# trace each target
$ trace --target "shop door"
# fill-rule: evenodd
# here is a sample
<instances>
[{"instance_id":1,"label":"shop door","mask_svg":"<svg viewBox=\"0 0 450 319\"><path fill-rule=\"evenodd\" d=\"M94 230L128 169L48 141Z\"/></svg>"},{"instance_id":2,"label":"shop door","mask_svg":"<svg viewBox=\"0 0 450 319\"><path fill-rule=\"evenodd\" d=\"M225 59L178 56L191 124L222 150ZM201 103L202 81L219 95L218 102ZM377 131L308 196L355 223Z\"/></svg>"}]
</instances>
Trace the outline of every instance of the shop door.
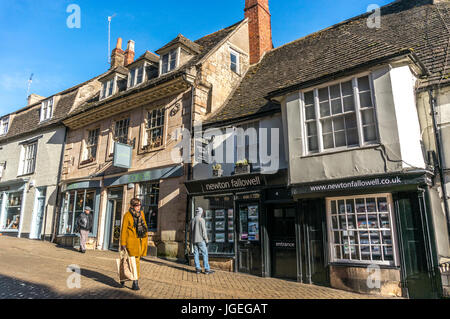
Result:
<instances>
[{"instance_id":1,"label":"shop door","mask_svg":"<svg viewBox=\"0 0 450 319\"><path fill-rule=\"evenodd\" d=\"M241 272L255 275L262 276L262 261L261 246L260 223L260 207L259 202L252 202L250 203L236 202L237 212L238 233L237 250L237 257L238 271Z\"/></svg>"},{"instance_id":2,"label":"shop door","mask_svg":"<svg viewBox=\"0 0 450 319\"><path fill-rule=\"evenodd\" d=\"M433 279L432 271L429 266L427 260L427 254L425 244L425 239L423 229L422 217L417 194L411 193L409 194L401 194L397 200L397 219L399 223L399 234L401 245L400 253L402 261L402 265L403 279L407 288L409 298L417 298L421 299L428 298L436 298L438 297L433 288Z\"/></svg>"},{"instance_id":3,"label":"shop door","mask_svg":"<svg viewBox=\"0 0 450 319\"><path fill-rule=\"evenodd\" d=\"M305 200L300 203L299 226L299 232L301 235L301 246L300 250L301 258L301 274L302 282L310 284L322 285L329 286L326 252L325 248L327 240L326 237L326 210L325 201L321 199L317 200Z\"/></svg>"},{"instance_id":4,"label":"shop door","mask_svg":"<svg viewBox=\"0 0 450 319\"><path fill-rule=\"evenodd\" d=\"M296 207L287 207L281 208L271 207L268 212L268 229L270 244L272 277L297 280L297 251L295 227L296 219Z\"/></svg>"},{"instance_id":5,"label":"shop door","mask_svg":"<svg viewBox=\"0 0 450 319\"><path fill-rule=\"evenodd\" d=\"M30 235L30 239L40 239L41 235L43 221L45 206L45 197L38 197L37 201L36 212L35 211L33 230L31 234Z\"/></svg>"},{"instance_id":6,"label":"shop door","mask_svg":"<svg viewBox=\"0 0 450 319\"><path fill-rule=\"evenodd\" d=\"M118 250L120 243L120 237L122 216L123 192L121 188L116 190L111 190L108 195L108 215L107 213L108 221L106 224L105 237L105 243L104 248L112 250Z\"/></svg>"}]
</instances>

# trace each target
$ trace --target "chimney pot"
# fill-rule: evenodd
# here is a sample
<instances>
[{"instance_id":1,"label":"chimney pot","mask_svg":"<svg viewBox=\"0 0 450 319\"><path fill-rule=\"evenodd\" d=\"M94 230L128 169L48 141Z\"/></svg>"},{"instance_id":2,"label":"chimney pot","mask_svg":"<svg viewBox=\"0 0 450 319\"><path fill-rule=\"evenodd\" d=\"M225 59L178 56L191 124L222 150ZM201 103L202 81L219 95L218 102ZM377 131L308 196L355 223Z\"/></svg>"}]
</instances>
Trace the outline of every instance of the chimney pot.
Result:
<instances>
[{"instance_id":1,"label":"chimney pot","mask_svg":"<svg viewBox=\"0 0 450 319\"><path fill-rule=\"evenodd\" d=\"M125 63L124 65L126 66L130 64L134 61L135 57L135 43L133 40L129 40L127 45L127 49L125 52Z\"/></svg>"},{"instance_id":2,"label":"chimney pot","mask_svg":"<svg viewBox=\"0 0 450 319\"><path fill-rule=\"evenodd\" d=\"M116 47L117 48L113 49L111 56L111 69L113 69L119 66L124 66L125 60L125 55L123 50L122 49L122 38L118 38Z\"/></svg>"}]
</instances>

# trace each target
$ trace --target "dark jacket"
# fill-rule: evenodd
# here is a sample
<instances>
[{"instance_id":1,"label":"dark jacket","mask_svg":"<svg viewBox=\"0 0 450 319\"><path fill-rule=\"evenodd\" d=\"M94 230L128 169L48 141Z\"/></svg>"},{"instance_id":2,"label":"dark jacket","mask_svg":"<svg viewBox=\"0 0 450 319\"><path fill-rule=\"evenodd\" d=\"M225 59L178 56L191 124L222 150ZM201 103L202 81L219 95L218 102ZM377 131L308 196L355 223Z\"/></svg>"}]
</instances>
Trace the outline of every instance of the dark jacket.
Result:
<instances>
[{"instance_id":1,"label":"dark jacket","mask_svg":"<svg viewBox=\"0 0 450 319\"><path fill-rule=\"evenodd\" d=\"M89 214L84 213L86 212L82 212L78 217L76 221L76 232L78 232L81 230L87 230L90 232L92 232L93 224L93 219L92 212Z\"/></svg>"}]
</instances>

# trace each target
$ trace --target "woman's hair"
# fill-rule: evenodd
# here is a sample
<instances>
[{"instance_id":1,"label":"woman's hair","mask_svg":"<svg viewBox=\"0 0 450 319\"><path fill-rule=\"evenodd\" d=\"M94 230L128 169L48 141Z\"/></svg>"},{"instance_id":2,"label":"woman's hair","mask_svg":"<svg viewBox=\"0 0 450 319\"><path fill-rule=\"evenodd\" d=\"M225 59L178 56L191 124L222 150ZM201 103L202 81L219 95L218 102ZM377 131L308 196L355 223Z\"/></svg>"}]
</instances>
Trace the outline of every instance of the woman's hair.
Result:
<instances>
[{"instance_id":1,"label":"woman's hair","mask_svg":"<svg viewBox=\"0 0 450 319\"><path fill-rule=\"evenodd\" d=\"M131 198L130 205L133 207L137 204L141 203L141 200L137 198L133 198L132 200Z\"/></svg>"}]
</instances>

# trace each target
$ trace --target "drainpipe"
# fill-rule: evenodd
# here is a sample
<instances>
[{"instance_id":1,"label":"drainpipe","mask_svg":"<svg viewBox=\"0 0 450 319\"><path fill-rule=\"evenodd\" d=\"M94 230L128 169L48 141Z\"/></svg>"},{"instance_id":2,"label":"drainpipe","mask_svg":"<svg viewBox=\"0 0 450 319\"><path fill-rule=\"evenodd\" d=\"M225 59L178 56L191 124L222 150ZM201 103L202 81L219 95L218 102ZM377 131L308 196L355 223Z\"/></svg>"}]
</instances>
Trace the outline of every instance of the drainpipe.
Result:
<instances>
[{"instance_id":1,"label":"drainpipe","mask_svg":"<svg viewBox=\"0 0 450 319\"><path fill-rule=\"evenodd\" d=\"M433 95L433 89L429 89L428 93L429 93L430 104L431 108L431 113L433 124L435 139L436 148L438 156L439 168L438 166L439 171L442 193L443 191L445 216L446 216L449 239L450 241L450 217L448 201L446 187L444 171L443 164L443 151L441 141L441 136L440 131L437 124L436 116L437 112L436 107L436 99Z\"/></svg>"}]
</instances>

